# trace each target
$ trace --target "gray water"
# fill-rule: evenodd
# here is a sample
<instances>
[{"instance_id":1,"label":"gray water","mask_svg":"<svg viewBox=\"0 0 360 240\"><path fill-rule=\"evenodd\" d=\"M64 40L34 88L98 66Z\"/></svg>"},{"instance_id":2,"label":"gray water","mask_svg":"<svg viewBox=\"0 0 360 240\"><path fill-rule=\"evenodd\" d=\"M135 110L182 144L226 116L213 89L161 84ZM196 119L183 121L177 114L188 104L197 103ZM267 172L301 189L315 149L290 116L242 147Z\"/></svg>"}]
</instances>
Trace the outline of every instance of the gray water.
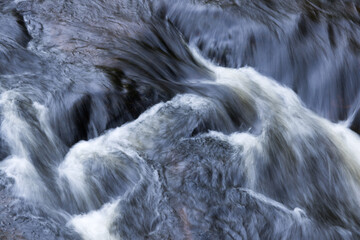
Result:
<instances>
[{"instance_id":1,"label":"gray water","mask_svg":"<svg viewBox=\"0 0 360 240\"><path fill-rule=\"evenodd\" d=\"M78 239L97 240L130 239L360 239L360 5L356 1L282 0L234 1L156 0L58 0L2 0L0 7L0 239Z\"/></svg>"}]
</instances>

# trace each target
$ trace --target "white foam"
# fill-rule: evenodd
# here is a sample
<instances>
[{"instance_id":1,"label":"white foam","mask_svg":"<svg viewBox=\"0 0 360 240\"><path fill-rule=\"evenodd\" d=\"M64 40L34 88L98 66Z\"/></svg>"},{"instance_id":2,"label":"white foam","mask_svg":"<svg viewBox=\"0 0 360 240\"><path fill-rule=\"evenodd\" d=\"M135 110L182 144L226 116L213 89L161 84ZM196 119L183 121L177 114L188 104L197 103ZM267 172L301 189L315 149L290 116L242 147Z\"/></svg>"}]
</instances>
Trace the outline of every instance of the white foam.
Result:
<instances>
[{"instance_id":1,"label":"white foam","mask_svg":"<svg viewBox=\"0 0 360 240\"><path fill-rule=\"evenodd\" d=\"M315 134L323 134L335 145L344 163L351 175L348 175L349 179L345 180L354 181L354 193L360 196L360 137L345 127L352 121L352 115L346 123L335 124L318 116L311 111L305 108L295 93L290 89L277 83L273 79L263 76L250 67L235 69L216 66L203 58L195 49L191 49L196 59L214 72L217 84L224 85L236 92L240 99L254 107L261 123L261 135L253 135L249 133L235 133L230 136L228 141L234 145L238 145L244 148L243 154L244 154L243 160L247 169L250 183L256 181L256 164L253 163L252 153L255 151L266 156L267 153L262 151L261 147L265 144L270 144L274 140L268 132L271 131L281 135L284 140L296 155L297 161L306 161L300 151L300 146L307 146L312 151L316 151L316 146L306 140L314 139Z\"/></svg>"},{"instance_id":2,"label":"white foam","mask_svg":"<svg viewBox=\"0 0 360 240\"><path fill-rule=\"evenodd\" d=\"M0 163L0 169L4 171L7 175L15 180L15 191L19 196L37 201L41 201L46 195L45 185L39 175L29 158L25 143L36 141L32 133L31 128L27 122L19 114L19 110L17 104L17 99L22 97L15 91L10 90L2 93L0 97L0 105L2 117L1 127L0 128L1 136L10 148L11 155Z\"/></svg>"},{"instance_id":3,"label":"white foam","mask_svg":"<svg viewBox=\"0 0 360 240\"><path fill-rule=\"evenodd\" d=\"M6 91L1 94L0 99L0 104L2 117L1 128L1 132L2 138L6 141L8 145L11 149L11 153L20 157L27 158L27 152L23 142L34 141L31 131L31 128L25 120L19 116L19 110L17 104L16 104L19 93L12 91Z\"/></svg>"},{"instance_id":4,"label":"white foam","mask_svg":"<svg viewBox=\"0 0 360 240\"><path fill-rule=\"evenodd\" d=\"M0 164L0 169L6 173L8 177L14 178L15 182L15 192L20 196L25 198L34 200L38 201L45 197L44 194L46 192L44 184L33 165L27 159L15 156L11 156L4 160Z\"/></svg>"},{"instance_id":5,"label":"white foam","mask_svg":"<svg viewBox=\"0 0 360 240\"><path fill-rule=\"evenodd\" d=\"M120 238L110 233L111 226L117 214L116 210L119 200L113 202L105 204L102 208L96 211L92 211L86 214L78 215L73 217L68 223L68 225L73 227L81 236L85 240L117 240Z\"/></svg>"}]
</instances>

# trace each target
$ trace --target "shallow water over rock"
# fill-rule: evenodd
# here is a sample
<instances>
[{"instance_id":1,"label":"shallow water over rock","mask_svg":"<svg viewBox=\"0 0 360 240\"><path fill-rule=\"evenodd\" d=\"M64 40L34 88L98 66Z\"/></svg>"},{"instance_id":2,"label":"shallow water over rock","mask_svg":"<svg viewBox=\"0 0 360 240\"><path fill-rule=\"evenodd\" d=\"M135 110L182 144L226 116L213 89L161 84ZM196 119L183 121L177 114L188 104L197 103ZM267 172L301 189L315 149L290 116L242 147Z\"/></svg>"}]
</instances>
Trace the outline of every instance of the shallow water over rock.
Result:
<instances>
[{"instance_id":1,"label":"shallow water over rock","mask_svg":"<svg viewBox=\"0 0 360 240\"><path fill-rule=\"evenodd\" d=\"M18 1L7 0L0 3L0 239L356 239L360 238L360 73L360 5L355 1L289 1L271 0L196 1L126 0Z\"/></svg>"}]
</instances>

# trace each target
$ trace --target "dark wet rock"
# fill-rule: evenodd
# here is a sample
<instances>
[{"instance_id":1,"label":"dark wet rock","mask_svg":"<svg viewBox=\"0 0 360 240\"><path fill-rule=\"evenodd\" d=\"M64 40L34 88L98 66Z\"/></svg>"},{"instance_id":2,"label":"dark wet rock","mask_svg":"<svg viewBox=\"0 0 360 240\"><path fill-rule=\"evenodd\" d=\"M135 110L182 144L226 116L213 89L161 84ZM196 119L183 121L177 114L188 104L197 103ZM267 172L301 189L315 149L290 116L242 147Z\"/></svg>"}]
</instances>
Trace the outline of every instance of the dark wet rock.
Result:
<instances>
[{"instance_id":1,"label":"dark wet rock","mask_svg":"<svg viewBox=\"0 0 360 240\"><path fill-rule=\"evenodd\" d=\"M80 239L71 229L64 229L57 223L47 217L36 216L39 212L38 206L36 207L32 206L22 199L15 197L12 192L14 181L13 179L6 177L4 173L0 171L0 239L9 240L17 239L32 240L70 239Z\"/></svg>"}]
</instances>

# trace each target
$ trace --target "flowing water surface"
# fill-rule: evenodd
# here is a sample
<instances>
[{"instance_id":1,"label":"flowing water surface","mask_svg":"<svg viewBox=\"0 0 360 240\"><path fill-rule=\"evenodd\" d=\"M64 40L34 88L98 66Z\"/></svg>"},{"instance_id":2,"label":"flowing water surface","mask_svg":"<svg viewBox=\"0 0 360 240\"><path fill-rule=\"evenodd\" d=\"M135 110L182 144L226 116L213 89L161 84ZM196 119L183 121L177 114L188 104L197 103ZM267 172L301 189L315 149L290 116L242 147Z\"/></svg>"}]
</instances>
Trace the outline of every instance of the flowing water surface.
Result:
<instances>
[{"instance_id":1,"label":"flowing water surface","mask_svg":"<svg viewBox=\"0 0 360 240\"><path fill-rule=\"evenodd\" d=\"M306 0L146 0L0 0L0 239L75 239L98 240L132 239L360 239L360 5L358 1Z\"/></svg>"}]
</instances>

